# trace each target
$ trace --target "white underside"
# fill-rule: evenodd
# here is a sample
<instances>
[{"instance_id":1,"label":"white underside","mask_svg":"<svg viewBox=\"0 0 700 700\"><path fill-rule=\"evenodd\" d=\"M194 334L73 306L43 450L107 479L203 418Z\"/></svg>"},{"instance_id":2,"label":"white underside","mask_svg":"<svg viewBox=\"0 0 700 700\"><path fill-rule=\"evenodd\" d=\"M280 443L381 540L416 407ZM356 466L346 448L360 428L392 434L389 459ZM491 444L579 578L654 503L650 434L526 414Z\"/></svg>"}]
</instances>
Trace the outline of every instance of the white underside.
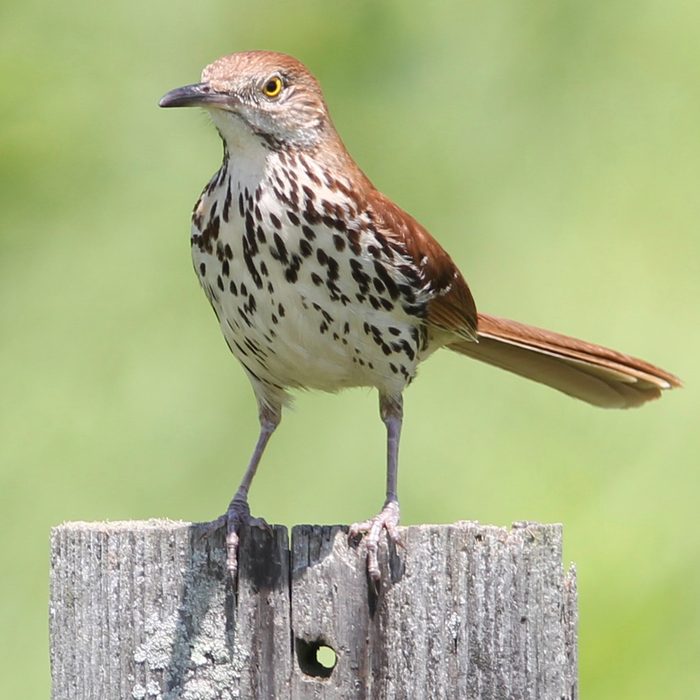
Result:
<instances>
[{"instance_id":1,"label":"white underside","mask_svg":"<svg viewBox=\"0 0 700 700\"><path fill-rule=\"evenodd\" d=\"M393 311L377 310L356 301L357 283L352 278L348 259L353 256L347 244L342 252L335 251L332 241L332 231L320 224L314 225L313 255L305 259L293 285L285 279L285 267L270 255L268 246L275 230L283 240L289 252L299 253L301 230L290 223L283 206L273 195L263 194L259 202L267 240L255 259L256 267L264 260L268 270L263 289L258 290L244 259L243 243L245 224L239 213L238 196L247 189L251 195L269 173L271 155L251 134L227 134L227 141L236 143L239 151L231 153L232 199L228 224L222 222L213 255L193 246L194 267L220 321L222 331L233 354L243 363L260 398L286 401L285 392L269 387L268 383L283 389L298 387L335 391L343 387L372 386L391 396L397 396L415 374L418 361L424 359L428 352L418 353L411 359L403 353L386 354L364 331L366 323L377 327L388 343L415 342L411 332L418 320L406 314L397 303ZM312 282L311 273L324 274L324 268L316 261L316 250L320 245L338 262L340 275L335 284L353 301L345 306L331 299L325 284L318 286ZM226 187L202 197L197 212L206 223L215 201L218 213L222 213ZM217 282L222 266L216 254L217 243L230 246L233 253L228 277L223 276L224 290L220 289ZM238 313L245 300L240 291L242 286L255 297L255 310L246 314L251 322L250 328ZM319 200L339 201L339 193L314 186ZM369 274L373 275L373 260L367 251L364 239L361 258ZM284 223L279 231L269 224L271 212ZM234 281L239 294L235 297L229 290L230 279ZM260 356L252 351L246 341L259 349ZM200 275L200 263L206 266L205 276ZM267 284L272 283L273 293L268 293ZM279 304L284 307L284 315L280 314ZM321 333L322 323L328 327Z\"/></svg>"}]
</instances>

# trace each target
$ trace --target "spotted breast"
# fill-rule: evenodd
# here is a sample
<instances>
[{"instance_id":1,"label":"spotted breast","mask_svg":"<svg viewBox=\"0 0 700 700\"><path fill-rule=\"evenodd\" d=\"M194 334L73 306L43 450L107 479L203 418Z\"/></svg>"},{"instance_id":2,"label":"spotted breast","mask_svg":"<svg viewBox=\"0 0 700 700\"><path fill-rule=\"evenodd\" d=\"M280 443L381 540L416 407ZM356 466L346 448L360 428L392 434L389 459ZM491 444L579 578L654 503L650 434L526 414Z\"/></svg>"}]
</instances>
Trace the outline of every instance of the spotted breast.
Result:
<instances>
[{"instance_id":1,"label":"spotted breast","mask_svg":"<svg viewBox=\"0 0 700 700\"><path fill-rule=\"evenodd\" d=\"M194 266L218 318L227 343L248 374L262 402L288 402L287 388L303 387L331 391L354 386L374 386L387 395L397 395L415 375L417 364L431 352L425 320L428 302L436 295L435 286L397 238L382 232L384 221L366 194L303 155L271 147L264 139L249 139L243 159L225 153L224 162L205 189L194 210L191 237Z\"/></svg>"}]
</instances>

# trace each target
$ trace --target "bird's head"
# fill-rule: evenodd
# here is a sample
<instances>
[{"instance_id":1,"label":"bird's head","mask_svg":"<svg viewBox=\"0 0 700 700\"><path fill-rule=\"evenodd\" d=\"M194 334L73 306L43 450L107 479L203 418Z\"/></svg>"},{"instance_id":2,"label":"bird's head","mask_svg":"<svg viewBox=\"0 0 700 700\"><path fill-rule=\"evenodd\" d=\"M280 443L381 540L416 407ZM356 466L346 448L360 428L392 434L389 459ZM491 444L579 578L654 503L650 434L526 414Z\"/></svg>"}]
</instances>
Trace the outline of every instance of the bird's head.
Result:
<instances>
[{"instance_id":1,"label":"bird's head","mask_svg":"<svg viewBox=\"0 0 700 700\"><path fill-rule=\"evenodd\" d=\"M285 54L263 51L252 51L232 54L218 59L203 70L200 82L171 90L160 101L160 107L176 107L197 106L205 108L210 114L224 140L230 143L240 136L241 128L274 143L299 147L317 146L332 127L321 89L316 79L299 61Z\"/></svg>"}]
</instances>

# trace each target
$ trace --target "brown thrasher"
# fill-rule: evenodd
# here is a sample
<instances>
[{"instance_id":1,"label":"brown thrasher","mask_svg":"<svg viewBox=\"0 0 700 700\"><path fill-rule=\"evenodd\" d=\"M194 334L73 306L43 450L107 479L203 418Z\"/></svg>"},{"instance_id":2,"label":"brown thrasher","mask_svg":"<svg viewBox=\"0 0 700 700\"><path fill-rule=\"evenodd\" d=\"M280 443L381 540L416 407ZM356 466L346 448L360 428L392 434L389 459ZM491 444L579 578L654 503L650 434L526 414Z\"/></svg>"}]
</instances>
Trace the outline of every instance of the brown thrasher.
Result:
<instances>
[{"instance_id":1,"label":"brown thrasher","mask_svg":"<svg viewBox=\"0 0 700 700\"><path fill-rule=\"evenodd\" d=\"M310 388L333 392L346 387L377 387L381 417L387 428L387 483L385 504L377 517L351 526L351 534L366 533L368 573L376 581L379 577L377 546L382 529L398 541L397 457L402 419L402 392L415 376L418 365L441 346L515 373L597 406L621 409L640 405L681 384L675 376L648 363L610 349L545 330L477 312L470 290L451 258L418 222L378 191L350 157L332 123L318 82L300 62L284 54L256 51L224 56L204 69L201 82L169 91L159 102L162 107L198 106L207 109L224 143L223 164L208 183L193 210L191 243L195 270L217 316L227 344L248 375L258 402L261 431L248 468L226 514L214 522L227 526L228 568L235 575L239 528L252 520L247 501L249 488L266 445L281 418L282 407L291 401L287 389Z\"/></svg>"}]
</instances>

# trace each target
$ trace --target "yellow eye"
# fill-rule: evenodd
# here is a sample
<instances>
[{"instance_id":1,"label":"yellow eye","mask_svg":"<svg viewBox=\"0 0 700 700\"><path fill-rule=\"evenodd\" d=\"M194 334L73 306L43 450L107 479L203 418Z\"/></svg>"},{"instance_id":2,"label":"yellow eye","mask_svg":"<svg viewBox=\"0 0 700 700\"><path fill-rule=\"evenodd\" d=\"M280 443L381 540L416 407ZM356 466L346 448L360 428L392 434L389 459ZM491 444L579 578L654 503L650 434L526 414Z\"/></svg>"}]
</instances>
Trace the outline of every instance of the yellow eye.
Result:
<instances>
[{"instance_id":1,"label":"yellow eye","mask_svg":"<svg viewBox=\"0 0 700 700\"><path fill-rule=\"evenodd\" d=\"M269 98L274 98L278 96L282 90L283 84L281 78L278 76L274 76L267 80L262 89L264 95Z\"/></svg>"}]
</instances>

